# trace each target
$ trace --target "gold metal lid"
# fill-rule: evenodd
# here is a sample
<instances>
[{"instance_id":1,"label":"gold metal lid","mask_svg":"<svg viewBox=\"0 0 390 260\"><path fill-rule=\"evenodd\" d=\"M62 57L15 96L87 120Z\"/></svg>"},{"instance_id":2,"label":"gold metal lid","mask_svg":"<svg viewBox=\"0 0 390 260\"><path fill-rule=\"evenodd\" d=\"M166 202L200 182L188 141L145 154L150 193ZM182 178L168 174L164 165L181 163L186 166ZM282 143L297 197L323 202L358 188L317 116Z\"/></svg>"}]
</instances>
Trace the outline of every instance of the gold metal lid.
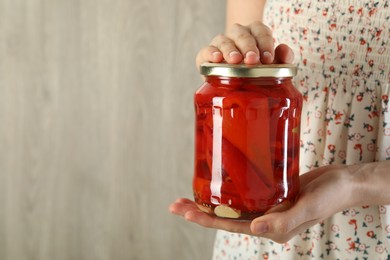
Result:
<instances>
[{"instance_id":1,"label":"gold metal lid","mask_svg":"<svg viewBox=\"0 0 390 260\"><path fill-rule=\"evenodd\" d=\"M261 64L255 65L237 64L216 63L203 63L200 67L200 74L207 76L215 76L238 77L247 78L270 77L294 77L297 73L297 69L296 65L292 64L269 64L265 65Z\"/></svg>"}]
</instances>

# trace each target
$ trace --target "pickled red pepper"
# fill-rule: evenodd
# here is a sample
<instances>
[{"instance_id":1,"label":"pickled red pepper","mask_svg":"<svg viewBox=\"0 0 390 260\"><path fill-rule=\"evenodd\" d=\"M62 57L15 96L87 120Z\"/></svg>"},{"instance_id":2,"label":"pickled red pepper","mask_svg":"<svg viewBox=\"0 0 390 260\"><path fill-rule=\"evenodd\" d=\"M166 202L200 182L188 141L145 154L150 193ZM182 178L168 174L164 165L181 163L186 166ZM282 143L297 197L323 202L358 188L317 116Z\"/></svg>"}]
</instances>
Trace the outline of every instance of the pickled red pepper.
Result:
<instances>
[{"instance_id":1,"label":"pickled red pepper","mask_svg":"<svg viewBox=\"0 0 390 260\"><path fill-rule=\"evenodd\" d=\"M237 193L242 198L242 202L248 210L252 210L253 204L248 202L248 197L251 200L264 200L264 198L271 198L274 192L274 189L272 185L272 181L266 178L264 174L249 161L242 152L241 152L224 137L222 139L222 157L227 159L222 161L222 168L224 173L233 181L228 190L231 193ZM212 151L212 140L213 138L211 129L206 125L204 128L204 134L206 138L208 151ZM211 158L208 158L208 164L210 164ZM245 176L242 175L242 172L246 172ZM206 153L210 156L210 152ZM256 186L256 190L252 189ZM226 183L220 188L223 188ZM233 188L234 186L234 190L230 190Z\"/></svg>"}]
</instances>

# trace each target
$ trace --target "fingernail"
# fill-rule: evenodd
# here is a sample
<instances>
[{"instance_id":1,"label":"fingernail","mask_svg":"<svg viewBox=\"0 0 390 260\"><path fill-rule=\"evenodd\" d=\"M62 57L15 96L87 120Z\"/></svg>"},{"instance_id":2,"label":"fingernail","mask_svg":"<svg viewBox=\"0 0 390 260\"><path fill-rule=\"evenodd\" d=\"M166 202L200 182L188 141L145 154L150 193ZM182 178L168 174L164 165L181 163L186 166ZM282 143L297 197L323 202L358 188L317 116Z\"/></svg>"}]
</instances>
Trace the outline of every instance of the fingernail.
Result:
<instances>
[{"instance_id":1,"label":"fingernail","mask_svg":"<svg viewBox=\"0 0 390 260\"><path fill-rule=\"evenodd\" d=\"M230 57L233 58L231 57L238 55L242 55L237 51L233 51L229 53L229 57Z\"/></svg>"},{"instance_id":2,"label":"fingernail","mask_svg":"<svg viewBox=\"0 0 390 260\"><path fill-rule=\"evenodd\" d=\"M267 51L263 52L263 59L267 60L267 59L271 61L272 61L273 58L271 53Z\"/></svg>"},{"instance_id":3,"label":"fingernail","mask_svg":"<svg viewBox=\"0 0 390 260\"><path fill-rule=\"evenodd\" d=\"M245 59L247 59L251 57L257 58L257 54L253 51L248 51L246 54Z\"/></svg>"},{"instance_id":4,"label":"fingernail","mask_svg":"<svg viewBox=\"0 0 390 260\"><path fill-rule=\"evenodd\" d=\"M268 227L267 223L263 222L258 222L254 224L254 230L253 230L255 234L260 234L268 232Z\"/></svg>"},{"instance_id":5,"label":"fingernail","mask_svg":"<svg viewBox=\"0 0 390 260\"><path fill-rule=\"evenodd\" d=\"M215 51L217 52L213 52L212 55L213 59L215 60L219 59L219 58L221 54L222 53Z\"/></svg>"}]
</instances>

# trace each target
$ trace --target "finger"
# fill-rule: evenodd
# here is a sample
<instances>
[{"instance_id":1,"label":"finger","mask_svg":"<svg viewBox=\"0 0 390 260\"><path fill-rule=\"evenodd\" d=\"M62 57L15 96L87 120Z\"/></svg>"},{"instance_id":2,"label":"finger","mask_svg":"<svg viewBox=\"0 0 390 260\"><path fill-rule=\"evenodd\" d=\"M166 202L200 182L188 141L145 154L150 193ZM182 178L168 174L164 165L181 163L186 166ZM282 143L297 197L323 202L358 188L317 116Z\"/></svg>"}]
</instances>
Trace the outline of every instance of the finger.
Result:
<instances>
[{"instance_id":1,"label":"finger","mask_svg":"<svg viewBox=\"0 0 390 260\"><path fill-rule=\"evenodd\" d=\"M204 227L217 229L224 230L229 232L238 233L248 234L252 234L250 228L250 221L240 221L215 217L207 214L200 211L188 211L184 216L186 220L193 222Z\"/></svg>"},{"instance_id":2,"label":"finger","mask_svg":"<svg viewBox=\"0 0 390 260\"><path fill-rule=\"evenodd\" d=\"M250 29L251 33L254 37L257 42L258 50L259 48L260 59L261 63L265 64L269 64L273 62L275 53L274 50L274 41L271 29L262 23L260 22L256 22L251 24Z\"/></svg>"},{"instance_id":3,"label":"finger","mask_svg":"<svg viewBox=\"0 0 390 260\"><path fill-rule=\"evenodd\" d=\"M258 64L259 62L259 49L258 49L256 40L248 28L239 24L234 24L231 28L231 29L227 34L228 37L232 39L239 50L244 56L244 63L251 65L254 64Z\"/></svg>"},{"instance_id":4,"label":"finger","mask_svg":"<svg viewBox=\"0 0 390 260\"><path fill-rule=\"evenodd\" d=\"M252 221L251 229L254 234L270 233L281 234L279 235L287 234L291 232L302 224L317 219L313 214L314 210L306 206L313 205L313 200L306 196L298 200L296 204L287 210L282 212L276 212L264 215L261 217L257 218Z\"/></svg>"},{"instance_id":5,"label":"finger","mask_svg":"<svg viewBox=\"0 0 390 260\"><path fill-rule=\"evenodd\" d=\"M275 54L274 63L281 64L289 64L293 63L294 59L294 53L290 47L288 45L284 44L281 44L277 46L275 50Z\"/></svg>"},{"instance_id":6,"label":"finger","mask_svg":"<svg viewBox=\"0 0 390 260\"><path fill-rule=\"evenodd\" d=\"M178 198L175 202L179 203L194 204L196 203L192 200L185 198Z\"/></svg>"},{"instance_id":7,"label":"finger","mask_svg":"<svg viewBox=\"0 0 390 260\"><path fill-rule=\"evenodd\" d=\"M236 64L241 62L242 60L242 56L239 50L236 46L233 40L229 38L224 35L221 34L216 36L213 40L211 44L221 51L223 55L223 57L227 63Z\"/></svg>"},{"instance_id":8,"label":"finger","mask_svg":"<svg viewBox=\"0 0 390 260\"><path fill-rule=\"evenodd\" d=\"M222 53L217 47L213 46L209 46L202 48L198 53L196 59L196 63L198 70L202 63L207 62L219 63L223 61L223 55Z\"/></svg>"},{"instance_id":9,"label":"finger","mask_svg":"<svg viewBox=\"0 0 390 260\"><path fill-rule=\"evenodd\" d=\"M180 201L176 201L176 202L171 204L169 207L169 211L174 214L183 216L187 213L185 212L199 210L195 203L193 202L183 201L185 202Z\"/></svg>"},{"instance_id":10,"label":"finger","mask_svg":"<svg viewBox=\"0 0 390 260\"><path fill-rule=\"evenodd\" d=\"M313 220L304 223L287 233L284 234L280 233L269 233L261 234L262 237L268 238L280 244L288 242L290 240L295 236L300 234L309 228L321 222L323 220Z\"/></svg>"}]
</instances>

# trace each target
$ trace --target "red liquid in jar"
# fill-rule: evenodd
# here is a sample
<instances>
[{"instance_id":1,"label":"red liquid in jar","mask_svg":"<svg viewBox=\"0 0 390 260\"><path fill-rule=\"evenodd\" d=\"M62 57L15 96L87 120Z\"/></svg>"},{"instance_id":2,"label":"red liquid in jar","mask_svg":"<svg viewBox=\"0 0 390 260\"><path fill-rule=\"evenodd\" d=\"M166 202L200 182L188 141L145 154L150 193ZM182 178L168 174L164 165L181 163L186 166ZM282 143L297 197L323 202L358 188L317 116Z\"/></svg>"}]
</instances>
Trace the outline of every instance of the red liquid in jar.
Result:
<instances>
[{"instance_id":1,"label":"red liquid in jar","mask_svg":"<svg viewBox=\"0 0 390 260\"><path fill-rule=\"evenodd\" d=\"M291 78L232 78L213 76L208 76L204 85L195 93L196 129L195 172L193 181L194 199L201 209L209 213L214 214L216 208L220 206L233 210L236 219L252 219L263 214L272 207L286 200L293 201L298 193L299 189L299 132L302 97L300 93L295 89L291 82Z\"/></svg>"}]
</instances>

